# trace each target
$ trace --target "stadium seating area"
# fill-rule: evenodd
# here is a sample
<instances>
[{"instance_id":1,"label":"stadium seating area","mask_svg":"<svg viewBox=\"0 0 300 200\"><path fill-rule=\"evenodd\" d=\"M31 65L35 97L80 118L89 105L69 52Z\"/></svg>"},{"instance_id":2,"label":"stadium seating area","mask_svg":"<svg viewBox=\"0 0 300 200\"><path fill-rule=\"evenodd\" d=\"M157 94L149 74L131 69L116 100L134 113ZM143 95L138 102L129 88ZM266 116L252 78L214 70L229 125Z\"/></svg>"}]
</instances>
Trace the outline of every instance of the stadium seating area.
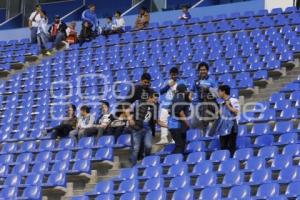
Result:
<instances>
[{"instance_id":1,"label":"stadium seating area","mask_svg":"<svg viewBox=\"0 0 300 200\"><path fill-rule=\"evenodd\" d=\"M146 30L128 32L121 35L113 35L108 38L100 36L95 40L80 47L75 45L64 51L57 53L55 57L44 58L40 64L31 66L24 71L11 76L9 80L1 80L0 85L1 132L0 139L2 145L0 153L0 175L1 187L0 198L41 199L43 188L58 188L66 190L67 175L78 174L90 177L92 162L113 163L114 149L130 149L130 135L122 135L118 138L102 137L97 141L93 138L82 138L77 142L72 139L55 140L41 133L45 128L57 125L65 113L67 104L72 103L76 105L87 104L92 106L92 113L99 115L99 100L104 93L110 102L116 101L128 92L129 86L123 82L130 81L137 82L144 71L150 72L153 78L153 87L159 89L167 76L170 67L177 66L181 69L183 77L190 83L196 76L195 64L201 61L208 61L212 66L209 71L219 83L225 83L233 87L232 96L238 96L241 91L251 92L258 81L267 80L271 72L280 72L282 64L294 60L294 56L300 51L300 13L294 8L287 8L284 13L281 9L275 9L270 13L264 10L258 13L248 12L243 14L235 13L230 16L223 15L201 19L192 19L188 22L165 22L161 25L153 24ZM300 128L292 119L299 118L300 80L288 84L282 91L273 95L268 102L263 102L264 110L250 112L246 114L254 117L250 120L242 117L239 128L238 149L233 158L229 158L229 151L219 151L218 139L210 138L203 138L197 130L190 130L188 134L187 156L171 154L173 145L168 145L156 155L145 158L142 163L131 169L123 169L118 177L111 180L99 182L93 191L72 199L140 199L140 197L148 199L207 199L234 199L242 197L246 199L263 199L269 197L280 199L299 196L300 174L298 159L300 148L298 134ZM21 44L3 44L3 50L13 53L10 61L5 58L1 62L10 63L14 61L23 62L24 56L27 52L35 54L36 48L25 42ZM119 97L113 95L114 82L121 83L116 85ZM7 53L3 52L1 57L6 57Z\"/></svg>"}]
</instances>

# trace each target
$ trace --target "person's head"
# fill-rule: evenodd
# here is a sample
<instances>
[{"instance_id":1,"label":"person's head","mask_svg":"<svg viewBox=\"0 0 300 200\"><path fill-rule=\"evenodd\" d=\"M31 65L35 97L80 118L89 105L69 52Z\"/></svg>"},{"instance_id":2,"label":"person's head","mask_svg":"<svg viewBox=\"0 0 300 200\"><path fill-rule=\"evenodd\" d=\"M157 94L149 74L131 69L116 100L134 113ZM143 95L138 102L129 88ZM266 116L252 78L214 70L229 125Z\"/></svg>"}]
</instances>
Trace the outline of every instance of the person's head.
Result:
<instances>
[{"instance_id":1,"label":"person's head","mask_svg":"<svg viewBox=\"0 0 300 200\"><path fill-rule=\"evenodd\" d=\"M188 6L186 5L182 7L182 12L186 13L187 11L188 13Z\"/></svg>"},{"instance_id":2,"label":"person's head","mask_svg":"<svg viewBox=\"0 0 300 200\"><path fill-rule=\"evenodd\" d=\"M198 64L198 69L199 77L202 78L206 78L204 77L208 76L209 67L207 63L203 62L202 62Z\"/></svg>"},{"instance_id":3,"label":"person's head","mask_svg":"<svg viewBox=\"0 0 300 200\"><path fill-rule=\"evenodd\" d=\"M89 5L89 9L91 12L95 12L96 8L97 7L93 4L91 4Z\"/></svg>"},{"instance_id":4,"label":"person's head","mask_svg":"<svg viewBox=\"0 0 300 200\"><path fill-rule=\"evenodd\" d=\"M115 14L115 18L119 19L121 16L121 12L120 11L116 11Z\"/></svg>"},{"instance_id":5,"label":"person's head","mask_svg":"<svg viewBox=\"0 0 300 200\"><path fill-rule=\"evenodd\" d=\"M76 28L76 23L77 22L73 21L70 23L70 27L74 29Z\"/></svg>"},{"instance_id":6,"label":"person's head","mask_svg":"<svg viewBox=\"0 0 300 200\"><path fill-rule=\"evenodd\" d=\"M149 94L147 102L151 104L156 104L158 101L158 97L159 97L158 93L153 92L149 92Z\"/></svg>"},{"instance_id":7,"label":"person's head","mask_svg":"<svg viewBox=\"0 0 300 200\"><path fill-rule=\"evenodd\" d=\"M84 21L83 25L85 28L89 28L90 26L89 22L88 21Z\"/></svg>"},{"instance_id":8,"label":"person's head","mask_svg":"<svg viewBox=\"0 0 300 200\"><path fill-rule=\"evenodd\" d=\"M179 72L177 68L176 67L172 67L169 72L170 76L171 79L175 81L177 80L178 74Z\"/></svg>"},{"instance_id":9,"label":"person's head","mask_svg":"<svg viewBox=\"0 0 300 200\"><path fill-rule=\"evenodd\" d=\"M60 16L58 15L56 15L54 21L56 23L60 23Z\"/></svg>"},{"instance_id":10,"label":"person's head","mask_svg":"<svg viewBox=\"0 0 300 200\"><path fill-rule=\"evenodd\" d=\"M111 23L112 21L112 17L108 17L106 18L107 22L107 23Z\"/></svg>"},{"instance_id":11,"label":"person's head","mask_svg":"<svg viewBox=\"0 0 300 200\"><path fill-rule=\"evenodd\" d=\"M226 85L222 85L218 87L218 94L220 98L225 98L229 96L230 94L230 86Z\"/></svg>"},{"instance_id":12,"label":"person's head","mask_svg":"<svg viewBox=\"0 0 300 200\"><path fill-rule=\"evenodd\" d=\"M144 15L147 11L148 10L144 7L143 6L140 10L140 15Z\"/></svg>"},{"instance_id":13,"label":"person's head","mask_svg":"<svg viewBox=\"0 0 300 200\"><path fill-rule=\"evenodd\" d=\"M148 73L143 73L141 77L141 85L143 88L147 88L150 87L151 83L151 75Z\"/></svg>"},{"instance_id":14,"label":"person's head","mask_svg":"<svg viewBox=\"0 0 300 200\"><path fill-rule=\"evenodd\" d=\"M101 106L102 112L104 113L108 113L109 111L110 106L109 102L105 101L102 101Z\"/></svg>"},{"instance_id":15,"label":"person's head","mask_svg":"<svg viewBox=\"0 0 300 200\"><path fill-rule=\"evenodd\" d=\"M80 112L81 116L85 117L86 116L90 113L90 107L89 107L85 105L84 105L80 108Z\"/></svg>"},{"instance_id":16,"label":"person's head","mask_svg":"<svg viewBox=\"0 0 300 200\"><path fill-rule=\"evenodd\" d=\"M68 109L68 115L70 116L74 116L76 113L76 106L73 104L69 104Z\"/></svg>"},{"instance_id":17,"label":"person's head","mask_svg":"<svg viewBox=\"0 0 300 200\"><path fill-rule=\"evenodd\" d=\"M39 12L42 10L41 4L40 6L39 4L35 6L35 10Z\"/></svg>"}]
</instances>

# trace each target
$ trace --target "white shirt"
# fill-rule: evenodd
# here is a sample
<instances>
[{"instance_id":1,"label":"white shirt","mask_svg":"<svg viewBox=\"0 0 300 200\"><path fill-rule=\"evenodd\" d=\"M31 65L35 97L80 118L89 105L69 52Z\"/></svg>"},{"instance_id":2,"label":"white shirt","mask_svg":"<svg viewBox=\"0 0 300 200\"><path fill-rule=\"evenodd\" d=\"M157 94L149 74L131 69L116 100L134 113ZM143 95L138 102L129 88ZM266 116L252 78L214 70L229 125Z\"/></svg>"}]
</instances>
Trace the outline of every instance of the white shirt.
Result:
<instances>
[{"instance_id":1,"label":"white shirt","mask_svg":"<svg viewBox=\"0 0 300 200\"><path fill-rule=\"evenodd\" d=\"M93 127L94 121L94 116L90 114L85 117L85 118L81 116L78 121L77 127L84 128L89 128Z\"/></svg>"},{"instance_id":2,"label":"white shirt","mask_svg":"<svg viewBox=\"0 0 300 200\"><path fill-rule=\"evenodd\" d=\"M41 19L38 24L38 27L37 34L42 33L48 34L48 19L42 18Z\"/></svg>"},{"instance_id":3,"label":"white shirt","mask_svg":"<svg viewBox=\"0 0 300 200\"><path fill-rule=\"evenodd\" d=\"M122 17L118 19L114 19L114 22L112 26L113 29L120 28L124 29L125 27L125 21L123 17Z\"/></svg>"},{"instance_id":4,"label":"white shirt","mask_svg":"<svg viewBox=\"0 0 300 200\"><path fill-rule=\"evenodd\" d=\"M39 23L41 20L42 19L40 14L36 14L37 12L38 11L33 11L35 12L32 12L29 18L30 21L31 19L32 23L32 27L38 27L39 25Z\"/></svg>"},{"instance_id":5,"label":"white shirt","mask_svg":"<svg viewBox=\"0 0 300 200\"><path fill-rule=\"evenodd\" d=\"M236 109L240 112L240 107L239 100L235 98L231 97L230 99L229 97L230 104L231 102L232 107Z\"/></svg>"}]
</instances>

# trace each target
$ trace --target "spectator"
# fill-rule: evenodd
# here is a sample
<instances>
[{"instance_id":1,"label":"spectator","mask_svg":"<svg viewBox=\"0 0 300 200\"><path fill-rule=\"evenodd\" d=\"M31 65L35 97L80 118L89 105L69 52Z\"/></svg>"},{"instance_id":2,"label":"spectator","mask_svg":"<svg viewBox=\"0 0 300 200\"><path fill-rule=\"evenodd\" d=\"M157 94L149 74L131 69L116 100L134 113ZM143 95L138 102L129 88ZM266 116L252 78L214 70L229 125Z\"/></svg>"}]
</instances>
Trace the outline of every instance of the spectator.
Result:
<instances>
[{"instance_id":1,"label":"spectator","mask_svg":"<svg viewBox=\"0 0 300 200\"><path fill-rule=\"evenodd\" d=\"M44 54L50 56L51 54L51 53L47 48L48 36L48 32L47 28L48 24L48 18L45 12L44 11L40 11L40 18L41 18L38 24L37 35L38 45L39 43L40 48Z\"/></svg>"},{"instance_id":2,"label":"spectator","mask_svg":"<svg viewBox=\"0 0 300 200\"><path fill-rule=\"evenodd\" d=\"M111 115L111 122L106 131L105 134L112 135L114 136L116 140L123 132L126 132L127 120L127 118L124 112L117 111L114 115Z\"/></svg>"},{"instance_id":3,"label":"spectator","mask_svg":"<svg viewBox=\"0 0 300 200\"><path fill-rule=\"evenodd\" d=\"M215 81L208 75L209 67L207 63L202 62L198 66L198 70L199 76L198 78L194 83L191 91L197 94L197 98L194 102L195 106L195 110L194 115L192 119L192 127L195 128L200 128L200 129L204 135L206 134L209 126L209 123L214 121L216 118L216 116L218 105L216 101L217 91L217 85Z\"/></svg>"},{"instance_id":4,"label":"spectator","mask_svg":"<svg viewBox=\"0 0 300 200\"><path fill-rule=\"evenodd\" d=\"M190 15L188 6L183 6L182 9L182 14L179 18L179 19L187 21L191 18L191 15Z\"/></svg>"},{"instance_id":5,"label":"spectator","mask_svg":"<svg viewBox=\"0 0 300 200\"><path fill-rule=\"evenodd\" d=\"M64 22L62 22L59 15L56 15L53 23L49 28L48 33L49 31L50 37L50 41L54 42L58 35L60 37L64 36L65 38L65 33L67 26Z\"/></svg>"},{"instance_id":6,"label":"spectator","mask_svg":"<svg viewBox=\"0 0 300 200\"><path fill-rule=\"evenodd\" d=\"M174 67L169 70L170 79L165 82L164 87L160 90L160 94L164 96L161 107L160 114L160 120L165 123L167 124L167 122L169 115L169 108L172 103L173 97L176 91L176 86L177 88L178 83L182 83L184 81L178 80L178 74L179 72L177 68L175 67ZM156 144L165 144L169 143L168 138L168 129L163 127L161 128L161 132L160 141Z\"/></svg>"},{"instance_id":7,"label":"spectator","mask_svg":"<svg viewBox=\"0 0 300 200\"><path fill-rule=\"evenodd\" d=\"M157 95L154 93L150 92L147 100L145 103L141 104L136 108L137 110L134 115L131 115L128 119L130 128L132 129L132 138L133 148L131 158L131 162L134 166L137 162L138 156L140 151L141 151L147 156L151 154L152 142L152 126L157 123L162 126L166 126L166 125L157 120L158 107L157 106ZM145 149L140 149L143 148Z\"/></svg>"},{"instance_id":8,"label":"spectator","mask_svg":"<svg viewBox=\"0 0 300 200\"><path fill-rule=\"evenodd\" d=\"M123 17L122 18L121 13L122 12L118 11L115 13L115 17L114 22L112 26L113 33L123 33L125 30L125 21Z\"/></svg>"},{"instance_id":9,"label":"spectator","mask_svg":"<svg viewBox=\"0 0 300 200\"><path fill-rule=\"evenodd\" d=\"M91 30L95 29L93 30L97 31L98 29L98 20L97 16L95 12L96 10L96 6L94 4L90 4L86 10L82 13L82 21L85 22L87 21L91 27Z\"/></svg>"},{"instance_id":10,"label":"spectator","mask_svg":"<svg viewBox=\"0 0 300 200\"><path fill-rule=\"evenodd\" d=\"M67 117L63 120L61 124L53 128L47 129L45 132L45 134L52 132L52 138L55 138L60 137L58 138L66 137L68 136L70 131L74 130L76 127L77 122L76 111L76 106L72 104L68 106L68 113Z\"/></svg>"},{"instance_id":11,"label":"spectator","mask_svg":"<svg viewBox=\"0 0 300 200\"><path fill-rule=\"evenodd\" d=\"M179 84L177 87L176 93L173 99L172 104L170 107L170 115L168 119L168 126L172 137L175 142L175 148L173 152L174 153L184 153L185 148L186 144L186 133L189 128L188 118L189 112L190 107L191 97L189 92L187 92L187 87L183 84Z\"/></svg>"},{"instance_id":12,"label":"spectator","mask_svg":"<svg viewBox=\"0 0 300 200\"><path fill-rule=\"evenodd\" d=\"M146 10L145 8L141 8L140 13L137 18L135 24L135 28L138 30L148 27L150 19L150 15L149 14Z\"/></svg>"},{"instance_id":13,"label":"spectator","mask_svg":"<svg viewBox=\"0 0 300 200\"><path fill-rule=\"evenodd\" d=\"M79 44L82 45L83 43L91 41L94 37L94 35L90 25L89 26L89 22L85 21L84 23L83 21L82 29L79 36Z\"/></svg>"},{"instance_id":14,"label":"spectator","mask_svg":"<svg viewBox=\"0 0 300 200\"><path fill-rule=\"evenodd\" d=\"M103 135L106 131L111 122L110 106L108 102L104 101L102 101L101 107L102 113L100 117L96 120L96 122L92 127L88 128L85 129L83 135L86 136L90 136L97 135L97 137L99 137Z\"/></svg>"},{"instance_id":15,"label":"spectator","mask_svg":"<svg viewBox=\"0 0 300 200\"><path fill-rule=\"evenodd\" d=\"M218 94L219 96L223 101L220 107L220 117L217 122L217 126L216 127L212 132L217 135L220 135L220 139L221 149L228 149L231 153L231 155L233 155L236 149L236 141L238 128L237 121L237 117L240 111L240 107L238 99L231 97L230 96L230 87L227 85L223 85L218 87Z\"/></svg>"},{"instance_id":16,"label":"spectator","mask_svg":"<svg viewBox=\"0 0 300 200\"><path fill-rule=\"evenodd\" d=\"M41 13L40 15L42 8L40 5L36 5L35 7L35 11L30 14L32 15L30 15L28 24L31 32L31 42L33 43L37 43L37 33L39 24L41 20Z\"/></svg>"},{"instance_id":17,"label":"spectator","mask_svg":"<svg viewBox=\"0 0 300 200\"><path fill-rule=\"evenodd\" d=\"M113 27L112 17L107 17L106 19L106 23L101 29L101 34L106 35L108 35L112 33L112 25Z\"/></svg>"},{"instance_id":18,"label":"spectator","mask_svg":"<svg viewBox=\"0 0 300 200\"><path fill-rule=\"evenodd\" d=\"M66 32L66 41L68 45L75 44L77 41L77 35L76 26L76 22L72 21L74 22L71 22L69 26L67 27Z\"/></svg>"},{"instance_id":19,"label":"spectator","mask_svg":"<svg viewBox=\"0 0 300 200\"><path fill-rule=\"evenodd\" d=\"M82 137L84 134L86 129L89 128L93 127L94 122L94 118L90 113L90 108L88 106L84 105L80 108L80 116L77 123L76 128L76 129L71 131L70 134L71 137L77 137L78 139Z\"/></svg>"}]
</instances>

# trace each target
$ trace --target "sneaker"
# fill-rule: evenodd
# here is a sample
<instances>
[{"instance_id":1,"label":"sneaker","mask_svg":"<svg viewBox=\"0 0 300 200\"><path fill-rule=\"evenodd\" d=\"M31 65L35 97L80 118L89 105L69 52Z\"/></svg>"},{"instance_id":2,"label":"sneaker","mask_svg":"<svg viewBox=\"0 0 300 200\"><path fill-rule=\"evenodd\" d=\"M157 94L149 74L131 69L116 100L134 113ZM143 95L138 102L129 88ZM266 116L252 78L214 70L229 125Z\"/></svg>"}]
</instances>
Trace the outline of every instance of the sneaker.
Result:
<instances>
[{"instance_id":1,"label":"sneaker","mask_svg":"<svg viewBox=\"0 0 300 200\"><path fill-rule=\"evenodd\" d=\"M162 145L170 143L169 142L167 138L161 138L160 141L159 140L156 144L158 145Z\"/></svg>"},{"instance_id":2,"label":"sneaker","mask_svg":"<svg viewBox=\"0 0 300 200\"><path fill-rule=\"evenodd\" d=\"M51 52L50 51L46 51L45 55L50 56L51 56Z\"/></svg>"}]
</instances>

